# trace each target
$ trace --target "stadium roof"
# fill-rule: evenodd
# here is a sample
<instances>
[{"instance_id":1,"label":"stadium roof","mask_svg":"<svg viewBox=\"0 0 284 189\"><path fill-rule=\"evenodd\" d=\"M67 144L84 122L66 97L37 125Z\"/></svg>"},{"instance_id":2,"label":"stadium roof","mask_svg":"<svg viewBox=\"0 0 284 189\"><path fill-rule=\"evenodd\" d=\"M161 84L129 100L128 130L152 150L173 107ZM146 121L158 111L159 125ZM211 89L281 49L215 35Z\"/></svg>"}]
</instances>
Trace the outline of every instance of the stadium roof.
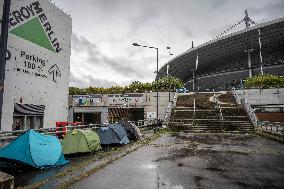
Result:
<instances>
[{"instance_id":1,"label":"stadium roof","mask_svg":"<svg viewBox=\"0 0 284 189\"><path fill-rule=\"evenodd\" d=\"M236 62L240 61L240 64L247 64L248 57L244 50L250 49L254 49L254 53L259 54L259 33L258 29L260 29L261 35L262 52L270 52L276 49L283 49L284 45L284 18L280 18L275 20L255 25L255 26L244 29L240 31L229 34L191 49L174 58L165 64L159 71L158 78L166 76L166 65L169 64L169 75L180 78L185 82L191 78L191 71L195 69L197 53L198 53L198 68L196 71L197 75L207 74L216 71L217 68L219 71L226 70L233 68ZM265 59L263 63L265 64Z\"/></svg>"}]
</instances>

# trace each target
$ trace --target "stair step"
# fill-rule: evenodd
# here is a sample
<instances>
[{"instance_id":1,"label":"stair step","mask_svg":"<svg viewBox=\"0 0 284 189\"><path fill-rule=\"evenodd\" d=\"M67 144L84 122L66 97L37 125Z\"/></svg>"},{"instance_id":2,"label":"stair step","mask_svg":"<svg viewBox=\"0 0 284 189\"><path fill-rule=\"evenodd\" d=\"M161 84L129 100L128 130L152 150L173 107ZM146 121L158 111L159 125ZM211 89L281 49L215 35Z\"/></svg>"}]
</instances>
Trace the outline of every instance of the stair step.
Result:
<instances>
[{"instance_id":1,"label":"stair step","mask_svg":"<svg viewBox=\"0 0 284 189\"><path fill-rule=\"evenodd\" d=\"M209 121L216 122L220 122L220 120L218 119L172 119L171 121L177 122L188 121L198 121L196 122L201 121ZM223 120L224 123L250 123L249 121L235 120Z\"/></svg>"},{"instance_id":2,"label":"stair step","mask_svg":"<svg viewBox=\"0 0 284 189\"><path fill-rule=\"evenodd\" d=\"M218 132L218 130L214 131L210 131L206 130L208 131L204 130L198 130L194 131L186 131L190 133L190 132L193 133L226 133L237 134L250 133L254 133L254 131L223 131L219 130Z\"/></svg>"}]
</instances>

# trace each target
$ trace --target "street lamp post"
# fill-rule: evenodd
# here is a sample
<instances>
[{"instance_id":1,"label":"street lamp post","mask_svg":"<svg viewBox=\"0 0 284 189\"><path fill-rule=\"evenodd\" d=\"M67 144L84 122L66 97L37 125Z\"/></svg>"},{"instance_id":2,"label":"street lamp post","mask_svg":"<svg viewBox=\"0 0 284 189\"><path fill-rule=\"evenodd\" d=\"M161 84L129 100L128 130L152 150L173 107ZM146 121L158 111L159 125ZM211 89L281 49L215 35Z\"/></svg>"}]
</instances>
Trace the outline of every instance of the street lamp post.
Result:
<instances>
[{"instance_id":1,"label":"street lamp post","mask_svg":"<svg viewBox=\"0 0 284 189\"><path fill-rule=\"evenodd\" d=\"M158 52L158 48L151 46L141 45L137 43L133 43L132 45L137 47L141 47L153 49L156 49L156 67L157 65L156 70L156 80L157 82L158 74L158 57L159 53ZM158 83L156 82L156 96L157 94L156 101L157 101L156 104L156 109L157 123L158 123L159 107L159 100L158 85L157 85Z\"/></svg>"},{"instance_id":2,"label":"street lamp post","mask_svg":"<svg viewBox=\"0 0 284 189\"><path fill-rule=\"evenodd\" d=\"M169 64L167 64L167 69L166 73L168 78L168 82L169 90L168 88L169 92L169 103L170 101L170 95L171 87L169 73Z\"/></svg>"},{"instance_id":3,"label":"street lamp post","mask_svg":"<svg viewBox=\"0 0 284 189\"><path fill-rule=\"evenodd\" d=\"M171 86L170 79L169 70L169 66L170 66L168 62L167 66L166 75L167 73L169 88L169 101L170 103L170 98ZM169 50L169 55L171 56L174 54L172 53L171 53L170 49L171 49L168 45L167 49Z\"/></svg>"}]
</instances>

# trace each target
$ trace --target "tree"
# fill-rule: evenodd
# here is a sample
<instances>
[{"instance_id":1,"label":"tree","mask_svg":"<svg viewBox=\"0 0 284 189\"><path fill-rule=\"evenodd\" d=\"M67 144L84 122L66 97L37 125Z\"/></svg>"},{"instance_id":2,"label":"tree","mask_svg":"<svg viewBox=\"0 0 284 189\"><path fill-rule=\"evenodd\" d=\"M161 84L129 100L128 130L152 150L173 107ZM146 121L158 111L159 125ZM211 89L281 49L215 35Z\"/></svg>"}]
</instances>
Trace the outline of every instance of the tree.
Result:
<instances>
[{"instance_id":1,"label":"tree","mask_svg":"<svg viewBox=\"0 0 284 189\"><path fill-rule=\"evenodd\" d=\"M76 87L70 87L69 90L69 94L71 95L98 94L110 94L119 93L117 94L126 93L141 93L146 92L155 91L157 86L159 91L174 91L178 88L183 88L184 84L180 79L173 77L163 77L156 81L143 83L139 81L135 81L133 82L128 86L120 87L122 86L113 86L109 88L98 87L94 87L90 86L91 87L81 89Z\"/></svg>"}]
</instances>

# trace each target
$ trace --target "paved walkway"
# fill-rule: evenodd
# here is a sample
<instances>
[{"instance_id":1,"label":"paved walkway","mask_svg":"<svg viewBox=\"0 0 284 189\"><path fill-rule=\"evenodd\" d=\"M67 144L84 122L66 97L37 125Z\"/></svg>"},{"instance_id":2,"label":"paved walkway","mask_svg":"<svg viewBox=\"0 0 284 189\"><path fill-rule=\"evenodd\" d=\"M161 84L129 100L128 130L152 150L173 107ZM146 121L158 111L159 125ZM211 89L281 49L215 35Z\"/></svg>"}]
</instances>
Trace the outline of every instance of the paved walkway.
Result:
<instances>
[{"instance_id":1,"label":"paved walkway","mask_svg":"<svg viewBox=\"0 0 284 189\"><path fill-rule=\"evenodd\" d=\"M118 160L88 177L74 184L69 188L92 189L106 189L110 188L123 189L129 188L142 189L162 188L160 189L208 188L283 188L284 184L284 145L258 136L252 135L216 134L192 134L181 133L164 136L147 146L143 147L132 153Z\"/></svg>"}]
</instances>

